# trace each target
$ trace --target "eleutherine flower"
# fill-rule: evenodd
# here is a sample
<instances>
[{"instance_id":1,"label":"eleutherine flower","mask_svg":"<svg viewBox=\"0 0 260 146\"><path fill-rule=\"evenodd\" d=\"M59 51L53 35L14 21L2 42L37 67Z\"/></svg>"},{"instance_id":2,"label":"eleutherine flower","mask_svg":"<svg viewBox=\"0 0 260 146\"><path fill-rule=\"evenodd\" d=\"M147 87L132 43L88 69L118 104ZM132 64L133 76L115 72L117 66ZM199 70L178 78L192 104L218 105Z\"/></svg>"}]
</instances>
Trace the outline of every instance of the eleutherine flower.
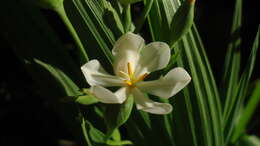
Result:
<instances>
[{"instance_id":1,"label":"eleutherine flower","mask_svg":"<svg viewBox=\"0 0 260 146\"><path fill-rule=\"evenodd\" d=\"M167 103L161 103L150 100L146 93L154 95L163 98L170 98L186 86L190 82L191 78L187 72L183 68L179 67L170 70L165 76L153 81L143 81L151 72L165 68L170 60L170 48L165 42L153 42L147 45L146 46L144 40L141 36L131 33L127 33L120 37L113 48L112 53L115 59L113 66L115 75L111 75L106 72L101 65L98 60L92 60L81 67L84 75L87 81L91 86L90 91L100 102L114 104L120 104L124 102L129 95L133 95L136 106L138 110L142 110L154 114L166 114L172 111L172 106ZM116 92L112 92L104 87L121 87Z\"/></svg>"}]
</instances>

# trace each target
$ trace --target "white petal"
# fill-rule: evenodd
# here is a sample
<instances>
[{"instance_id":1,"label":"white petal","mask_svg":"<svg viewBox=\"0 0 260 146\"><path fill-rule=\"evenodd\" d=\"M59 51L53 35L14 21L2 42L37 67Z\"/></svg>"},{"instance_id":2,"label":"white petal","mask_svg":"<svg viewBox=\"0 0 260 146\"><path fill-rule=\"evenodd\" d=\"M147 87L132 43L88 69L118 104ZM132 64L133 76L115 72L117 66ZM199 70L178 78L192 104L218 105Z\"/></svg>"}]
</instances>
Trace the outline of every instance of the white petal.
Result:
<instances>
[{"instance_id":1,"label":"white petal","mask_svg":"<svg viewBox=\"0 0 260 146\"><path fill-rule=\"evenodd\" d=\"M168 98L173 96L186 86L190 81L191 79L190 75L182 68L180 67L178 67L171 70L171 71L167 73L165 77L160 78L159 80L151 81L147 81L141 82L138 84L137 85L142 91L150 93L150 94L158 96L164 98Z\"/></svg>"},{"instance_id":2,"label":"white petal","mask_svg":"<svg viewBox=\"0 0 260 146\"><path fill-rule=\"evenodd\" d=\"M121 98L122 104L128 96L129 94L128 88L124 87L122 87L116 91L115 94L118 98Z\"/></svg>"},{"instance_id":3,"label":"white petal","mask_svg":"<svg viewBox=\"0 0 260 146\"><path fill-rule=\"evenodd\" d=\"M117 91L114 93L107 89L103 87L99 86L92 86L90 89L90 91L100 102L105 103L109 103L114 104L118 103L120 104L124 102L127 96L127 91L125 87L121 88Z\"/></svg>"},{"instance_id":4,"label":"white petal","mask_svg":"<svg viewBox=\"0 0 260 146\"><path fill-rule=\"evenodd\" d=\"M139 58L138 66L136 74L136 76L138 76L142 74L147 72L148 73L158 70L159 70L166 67L170 59L170 50L169 46L165 43L161 42L153 42L144 47L141 51L140 60Z\"/></svg>"},{"instance_id":5,"label":"white petal","mask_svg":"<svg viewBox=\"0 0 260 146\"><path fill-rule=\"evenodd\" d=\"M140 49L142 49L144 46L144 39L140 36L129 32L119 38L120 39L116 42L112 51L112 53L115 57L114 66L114 71L116 75L120 76L120 71L123 72L127 73L128 72L127 68L127 64L130 63L134 70L136 63L139 57Z\"/></svg>"},{"instance_id":6,"label":"white petal","mask_svg":"<svg viewBox=\"0 0 260 146\"><path fill-rule=\"evenodd\" d=\"M102 67L100 63L96 60L92 60L82 66L81 69L88 83L92 86L96 85L108 87L115 86L122 86L123 84L122 80L119 77L113 76L107 73Z\"/></svg>"},{"instance_id":7,"label":"white petal","mask_svg":"<svg viewBox=\"0 0 260 146\"><path fill-rule=\"evenodd\" d=\"M167 114L171 112L172 111L172 107L171 105L167 103L163 103L155 102L151 100L143 93L140 90L136 88L135 88L133 89L132 90L132 94L133 94L137 109L140 110L154 114Z\"/></svg>"}]
</instances>

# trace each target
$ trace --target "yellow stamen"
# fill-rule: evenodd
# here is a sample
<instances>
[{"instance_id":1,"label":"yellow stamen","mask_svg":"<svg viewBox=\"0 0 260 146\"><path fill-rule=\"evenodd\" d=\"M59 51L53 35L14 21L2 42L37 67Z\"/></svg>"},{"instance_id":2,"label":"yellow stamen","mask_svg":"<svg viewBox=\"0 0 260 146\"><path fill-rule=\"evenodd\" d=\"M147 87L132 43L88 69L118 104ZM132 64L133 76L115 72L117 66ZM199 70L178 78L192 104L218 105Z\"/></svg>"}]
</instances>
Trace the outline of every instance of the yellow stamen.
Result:
<instances>
[{"instance_id":1,"label":"yellow stamen","mask_svg":"<svg viewBox=\"0 0 260 146\"><path fill-rule=\"evenodd\" d=\"M144 73L144 74L140 76L135 80L132 82L134 83L144 80L148 75L148 73Z\"/></svg>"},{"instance_id":2,"label":"yellow stamen","mask_svg":"<svg viewBox=\"0 0 260 146\"><path fill-rule=\"evenodd\" d=\"M127 67L128 65L128 73L130 78L132 78L133 74L133 72L131 64L128 62Z\"/></svg>"},{"instance_id":3,"label":"yellow stamen","mask_svg":"<svg viewBox=\"0 0 260 146\"><path fill-rule=\"evenodd\" d=\"M124 81L128 86L132 86L133 84L131 81L127 80Z\"/></svg>"},{"instance_id":4,"label":"yellow stamen","mask_svg":"<svg viewBox=\"0 0 260 146\"><path fill-rule=\"evenodd\" d=\"M127 78L130 76L126 73L122 71L117 72L119 73L120 77Z\"/></svg>"},{"instance_id":5,"label":"yellow stamen","mask_svg":"<svg viewBox=\"0 0 260 146\"><path fill-rule=\"evenodd\" d=\"M145 79L148 75L148 73L145 73L137 78L136 80L134 74L134 73L132 69L133 69L129 61L127 64L127 70L128 74L127 74L123 72L119 72L123 75L128 75L128 79L123 81L125 82L125 84L129 87L131 87L129 88L135 87L135 83L136 83Z\"/></svg>"}]
</instances>

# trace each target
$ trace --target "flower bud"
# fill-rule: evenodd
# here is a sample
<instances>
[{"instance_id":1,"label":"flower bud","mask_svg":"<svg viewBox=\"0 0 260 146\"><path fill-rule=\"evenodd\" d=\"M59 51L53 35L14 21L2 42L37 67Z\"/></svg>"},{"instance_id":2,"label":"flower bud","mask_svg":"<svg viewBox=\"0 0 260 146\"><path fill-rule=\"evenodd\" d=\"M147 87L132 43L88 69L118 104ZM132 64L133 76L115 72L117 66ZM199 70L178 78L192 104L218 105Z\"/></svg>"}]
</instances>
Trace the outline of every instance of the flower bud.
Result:
<instances>
[{"instance_id":1,"label":"flower bud","mask_svg":"<svg viewBox=\"0 0 260 146\"><path fill-rule=\"evenodd\" d=\"M189 31L193 23L194 13L194 8L195 0L186 0L186 1L182 3L182 4L177 11L174 16L171 24L170 29L171 33L169 43L171 47L180 39Z\"/></svg>"}]
</instances>

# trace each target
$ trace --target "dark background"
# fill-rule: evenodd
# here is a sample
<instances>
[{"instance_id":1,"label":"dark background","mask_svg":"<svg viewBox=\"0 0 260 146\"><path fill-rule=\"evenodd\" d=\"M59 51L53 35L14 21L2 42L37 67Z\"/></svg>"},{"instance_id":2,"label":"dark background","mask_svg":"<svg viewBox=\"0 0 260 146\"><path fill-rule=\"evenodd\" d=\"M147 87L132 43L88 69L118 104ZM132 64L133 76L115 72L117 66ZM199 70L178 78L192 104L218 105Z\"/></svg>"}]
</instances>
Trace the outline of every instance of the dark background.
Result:
<instances>
[{"instance_id":1,"label":"dark background","mask_svg":"<svg viewBox=\"0 0 260 146\"><path fill-rule=\"evenodd\" d=\"M71 135L67 132L63 123L51 109L49 105L39 93L31 78L27 73L25 69L13 52L9 44L0 36L0 48L1 46L0 61L1 72L0 81L0 146L22 146L32 145L47 146L58 146L57 139L70 139ZM227 1L225 0L212 1L204 0L198 0L196 6L195 21L197 25L206 49L217 83L219 84L223 66L225 54L229 37L234 5L234 0ZM257 8L256 0L244 1L243 16L242 39L243 39L241 48L242 54L242 62L246 62L250 52L259 22ZM54 27L61 39L66 43L73 43L65 27L59 19L57 15L50 11L44 10L42 11L48 19L50 24ZM260 136L260 127L258 115L259 115L259 107L248 128L248 133ZM252 81L260 77L259 70L259 58L258 56L252 78ZM138 11L141 5L137 4L133 9L133 11ZM4 31L3 27L0 31Z\"/></svg>"}]
</instances>

